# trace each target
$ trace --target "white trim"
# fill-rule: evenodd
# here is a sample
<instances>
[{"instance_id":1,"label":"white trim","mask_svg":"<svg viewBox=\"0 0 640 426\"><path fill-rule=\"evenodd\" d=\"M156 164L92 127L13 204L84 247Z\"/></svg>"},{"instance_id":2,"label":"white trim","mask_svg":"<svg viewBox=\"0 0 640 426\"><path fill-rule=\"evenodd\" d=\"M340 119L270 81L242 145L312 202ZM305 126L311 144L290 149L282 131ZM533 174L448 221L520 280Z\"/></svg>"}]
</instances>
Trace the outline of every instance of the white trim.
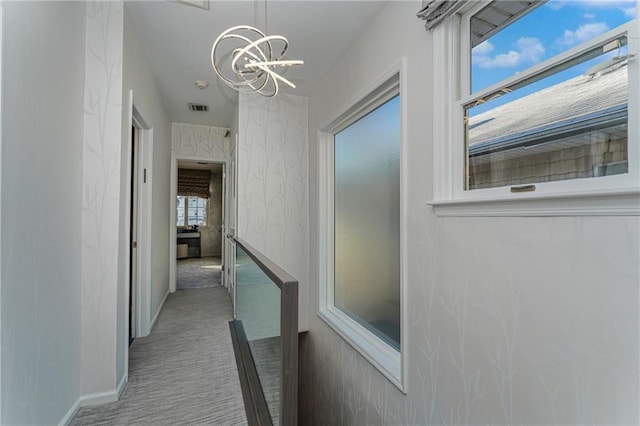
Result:
<instances>
[{"instance_id":1,"label":"white trim","mask_svg":"<svg viewBox=\"0 0 640 426\"><path fill-rule=\"evenodd\" d=\"M153 149L154 129L147 124L134 101L132 112L132 122L139 130L139 171L140 175L138 181L138 224L137 228L138 254L138 263L136 321L136 337L145 337L151 332L151 300L152 226L153 160ZM146 184L143 179L146 169Z\"/></svg>"},{"instance_id":2,"label":"white trim","mask_svg":"<svg viewBox=\"0 0 640 426\"><path fill-rule=\"evenodd\" d=\"M403 381L401 353L393 349L376 336L338 309L333 307L328 307L319 312L319 317L325 321L331 328L354 348L359 353L381 372L385 377L406 395L406 386L403 385Z\"/></svg>"},{"instance_id":3,"label":"white trim","mask_svg":"<svg viewBox=\"0 0 640 426\"><path fill-rule=\"evenodd\" d=\"M129 316L130 296L131 243L130 245L131 223L130 219L131 211L131 181L133 171L131 165L132 140L133 134L132 130L133 122L133 91L129 90L126 135L126 140L122 141L122 147L126 160L124 165L125 173L124 185L125 185L123 202L124 216L122 225L124 228L124 237L120 244L126 244L126 249L124 257L122 260L125 273L125 277L122 284L126 287L122 289L125 296L125 303L123 311L125 316L124 321L125 325L125 335L121 338L125 339L123 347L124 369L125 374L128 374L129 364L129 341L128 337L131 327Z\"/></svg>"},{"instance_id":4,"label":"white trim","mask_svg":"<svg viewBox=\"0 0 640 426\"><path fill-rule=\"evenodd\" d=\"M221 233L220 250L221 264L223 269L221 272L221 285L228 290L228 285L226 277L226 261L227 255L226 251L227 245L226 239L227 229L227 224L226 220L228 219L227 202L228 204L227 195L227 166L225 162L223 166L222 179L222 204L221 208L222 214L222 223L220 233Z\"/></svg>"},{"instance_id":5,"label":"white trim","mask_svg":"<svg viewBox=\"0 0 640 426\"><path fill-rule=\"evenodd\" d=\"M160 304L152 320L151 319L150 329L150 333L152 330L156 323L160 313L167 298L170 293L168 289Z\"/></svg>"},{"instance_id":6,"label":"white trim","mask_svg":"<svg viewBox=\"0 0 640 426\"><path fill-rule=\"evenodd\" d=\"M403 58L398 65L400 104L400 218L400 300L401 342L400 354L401 382L396 385L404 394L408 393L409 362L408 358L409 350L409 261L409 210L409 159L408 120L409 112L407 91L407 68L406 58Z\"/></svg>"},{"instance_id":7,"label":"white trim","mask_svg":"<svg viewBox=\"0 0 640 426\"><path fill-rule=\"evenodd\" d=\"M61 425L68 425L77 413L79 409L83 407L103 404L113 402L119 400L124 390L125 386L128 381L128 375L126 372L122 377L116 388L110 391L92 393L79 397L72 405L63 417L58 424Z\"/></svg>"},{"instance_id":8,"label":"white trim","mask_svg":"<svg viewBox=\"0 0 640 426\"><path fill-rule=\"evenodd\" d=\"M434 105L440 105L433 111L433 174L433 200L427 201L439 216L517 216L638 215L637 194L640 190L640 122L631 119L640 109L640 80L633 76L640 75L640 65L637 57L629 59L629 90L628 151L629 173L620 175L535 183L535 193L511 193L511 185L493 188L465 190L465 157L463 122L463 106L506 85L515 84L531 76L552 68L560 62L576 57L594 47L627 32L629 54L638 54L638 20L631 21L526 70L516 75L473 94L468 93L470 87L469 76L461 71L470 68L469 55L459 54L470 51L469 41L464 36L470 16L485 5L475 5L464 13L454 15L433 30L434 52Z\"/></svg>"},{"instance_id":9,"label":"white trim","mask_svg":"<svg viewBox=\"0 0 640 426\"><path fill-rule=\"evenodd\" d=\"M127 287L123 290L125 294L125 321L127 333L130 329L129 314L130 297L129 292L129 275L131 266L130 259L131 248L130 244L131 182L133 171L131 165L132 137L132 127L134 126L139 129L138 151L139 157L139 174L144 174L144 169L147 168L147 183L145 184L142 179L138 179L138 224L137 229L138 253L136 285L136 307L135 311L136 331L136 337L143 337L149 334L150 330L151 288L151 223L153 144L153 130L145 119L146 115L140 112L135 102L134 90L129 90L126 138L122 143L126 160L125 170L126 176L126 183L124 191L124 205L125 219L123 224L127 249L123 260L123 267L126 272L125 282ZM129 342L126 338L123 350L125 374L123 378L128 377L129 361Z\"/></svg>"},{"instance_id":10,"label":"white trim","mask_svg":"<svg viewBox=\"0 0 640 426\"><path fill-rule=\"evenodd\" d=\"M81 407L82 396L74 402L67 412L63 417L58 423L58 425L63 426L65 426L69 424L73 419Z\"/></svg>"},{"instance_id":11,"label":"white trim","mask_svg":"<svg viewBox=\"0 0 640 426\"><path fill-rule=\"evenodd\" d=\"M0 166L2 162L2 86L3 40L3 25L4 21L3 6L4 8L3 1L0 1ZM1 236L1 229L2 225L1 214L2 185L1 172L0 175L0 241L2 241ZM2 383L2 372L3 368L2 359L2 355L3 351L1 347L1 340L0 342L0 384ZM2 418L3 407L2 386L0 385L0 422ZM0 279L0 319L2 314L1 311L2 301L1 292L2 285ZM1 248L0 251L0 278L2 275L2 259Z\"/></svg>"},{"instance_id":12,"label":"white trim","mask_svg":"<svg viewBox=\"0 0 640 426\"><path fill-rule=\"evenodd\" d=\"M109 391L92 393L81 397L80 407L96 405L117 401L120 397L128 380L128 374L125 373L122 377L120 381L115 389Z\"/></svg>"},{"instance_id":13,"label":"white trim","mask_svg":"<svg viewBox=\"0 0 640 426\"><path fill-rule=\"evenodd\" d=\"M551 216L640 216L640 191L634 189L632 190L611 191L594 193L584 192L576 192L561 194L533 195L514 198L468 199L437 201L429 202L438 216L476 217L528 217Z\"/></svg>"},{"instance_id":14,"label":"white trim","mask_svg":"<svg viewBox=\"0 0 640 426\"><path fill-rule=\"evenodd\" d=\"M177 179L177 157L174 151L171 153L170 188L170 201L169 210L170 214L169 233L169 292L173 294L176 290L177 258L177 239L176 216Z\"/></svg>"},{"instance_id":15,"label":"white trim","mask_svg":"<svg viewBox=\"0 0 640 426\"><path fill-rule=\"evenodd\" d=\"M408 266L407 262L408 222L407 217L408 207L408 178L405 172L408 163L406 86L406 59L402 59L376 80L339 109L334 119L319 130L317 135L318 145L318 192L319 210L318 247L319 251L318 288L318 316L387 378L395 386L405 394L408 387L408 331L407 288ZM334 147L333 140L334 134L396 95L400 93L400 140L400 306L400 316L401 328L400 350L399 352L334 306L334 289L332 272L334 268L333 221L333 151ZM398 81L389 85L397 75Z\"/></svg>"},{"instance_id":16,"label":"white trim","mask_svg":"<svg viewBox=\"0 0 640 426\"><path fill-rule=\"evenodd\" d=\"M433 135L433 193L435 199L451 199L454 185L454 178L451 168L453 155L452 150L452 143L447 142L453 138L451 132L453 120L452 116L453 112L452 102L442 102L438 108L433 108L433 116L434 124L432 129ZM434 103L438 100L457 99L456 85L452 83L451 73L458 69L459 56L452 53L459 37L459 22L458 15L453 15L451 23L440 25L433 30L433 40L434 46L443 46L439 49L434 47L433 57L433 64L440 64L440 66L434 66L433 83Z\"/></svg>"}]
</instances>

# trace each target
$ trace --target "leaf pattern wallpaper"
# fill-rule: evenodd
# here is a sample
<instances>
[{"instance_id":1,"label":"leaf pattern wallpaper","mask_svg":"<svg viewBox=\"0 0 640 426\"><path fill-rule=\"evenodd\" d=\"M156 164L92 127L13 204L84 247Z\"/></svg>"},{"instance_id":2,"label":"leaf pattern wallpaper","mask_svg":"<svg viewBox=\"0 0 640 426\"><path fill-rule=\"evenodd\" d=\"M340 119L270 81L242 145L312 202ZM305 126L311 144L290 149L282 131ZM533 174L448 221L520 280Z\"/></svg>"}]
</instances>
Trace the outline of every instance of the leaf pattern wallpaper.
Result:
<instances>
[{"instance_id":1,"label":"leaf pattern wallpaper","mask_svg":"<svg viewBox=\"0 0 640 426\"><path fill-rule=\"evenodd\" d=\"M310 167L311 254L309 300L309 333L303 338L300 353L300 423L307 425L447 425L493 424L500 425L639 424L639 344L640 222L637 217L533 217L440 217L428 203L433 197L433 180L439 165L433 164L432 129L433 89L431 55L433 36L415 16L421 2L390 2L322 80L310 95L310 164L318 164L319 140L315 133L382 81L392 65L404 61L401 77L403 112L403 153L402 174L406 187L404 219L407 227L405 246L407 304L403 308L406 316L407 378L406 395L399 390L315 314L318 309L318 218L322 211L317 207L318 167Z\"/></svg>"},{"instance_id":2,"label":"leaf pattern wallpaper","mask_svg":"<svg viewBox=\"0 0 640 426\"><path fill-rule=\"evenodd\" d=\"M284 94L274 98L264 98L258 95L240 94L238 119L239 135L237 156L238 208L238 235L297 279L300 284L300 301L306 300L308 266L308 98ZM301 327L305 327L306 302L301 306Z\"/></svg>"},{"instance_id":3,"label":"leaf pattern wallpaper","mask_svg":"<svg viewBox=\"0 0 640 426\"><path fill-rule=\"evenodd\" d=\"M512 235L518 227L517 220L487 220L486 230L480 231L466 220L452 220L444 224L432 216L422 231L411 235L413 249L409 282L408 327L409 369L408 392L405 396L318 318L310 319L310 333L304 338L301 350L301 424L367 424L419 425L434 424L462 425L473 424L637 424L638 332L637 243L622 254L605 253L587 243L596 240L612 247L626 232L639 232L637 221L621 218L600 231L603 219L534 219L530 225L540 232L537 242L550 241L554 248L541 252L523 237L511 243L488 242L498 236ZM603 265L620 273L621 279L612 279L592 265ZM573 220L583 223L568 233L566 229Z\"/></svg>"},{"instance_id":4,"label":"leaf pattern wallpaper","mask_svg":"<svg viewBox=\"0 0 640 426\"><path fill-rule=\"evenodd\" d=\"M172 152L180 156L197 157L205 160L226 161L230 158L231 150L231 145L229 139L224 136L228 130L227 128L209 126L184 123L172 123Z\"/></svg>"},{"instance_id":5,"label":"leaf pattern wallpaper","mask_svg":"<svg viewBox=\"0 0 640 426\"><path fill-rule=\"evenodd\" d=\"M86 2L86 46L84 136L83 168L82 273L82 394L88 394L114 389L116 385L116 347L118 275L118 235L120 210L122 79L123 29L123 4L119 2Z\"/></svg>"}]
</instances>

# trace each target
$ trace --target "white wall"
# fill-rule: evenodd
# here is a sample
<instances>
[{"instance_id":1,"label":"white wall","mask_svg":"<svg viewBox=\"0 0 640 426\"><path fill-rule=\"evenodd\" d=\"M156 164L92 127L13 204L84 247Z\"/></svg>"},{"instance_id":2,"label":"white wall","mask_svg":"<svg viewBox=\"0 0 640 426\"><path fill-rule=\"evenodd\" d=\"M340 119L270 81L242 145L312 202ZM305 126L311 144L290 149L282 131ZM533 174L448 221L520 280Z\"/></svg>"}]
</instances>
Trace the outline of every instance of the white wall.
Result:
<instances>
[{"instance_id":1,"label":"white wall","mask_svg":"<svg viewBox=\"0 0 640 426\"><path fill-rule=\"evenodd\" d=\"M151 195L151 241L150 308L148 321L152 321L156 316L169 290L169 232L170 220L169 216L171 141L171 124L156 84L155 78L147 60L146 53L142 47L133 22L124 9L123 98L128 104L130 89L134 92L134 105L152 131L153 138L151 142L153 155L152 162L152 173L148 174L149 182L152 186ZM129 279L126 268L119 268L121 289L118 306L122 310L118 315L118 320L125 320L128 314L128 306L125 302ZM122 153L122 163L127 165L131 163L131 149L129 139L130 130L129 125L128 108L123 108L122 137L126 147ZM119 355L128 343L126 321L122 321L119 325L118 342L120 346L118 350ZM120 244L120 258L128 257L128 246L129 236L124 227L121 227ZM128 174L123 166L121 182L121 190L123 194L130 194ZM120 212L122 221L129 220L129 212L124 202ZM118 364L118 378L123 374L124 365ZM150 218L140 218L145 222Z\"/></svg>"},{"instance_id":2,"label":"white wall","mask_svg":"<svg viewBox=\"0 0 640 426\"><path fill-rule=\"evenodd\" d=\"M121 2L87 2L84 150L83 152L82 260L82 393L99 395L105 392L112 392L117 386L116 364L123 361L115 359L122 354L116 352L118 331L117 326L117 300L119 285L119 261L118 252L120 219L121 136L123 20L123 6Z\"/></svg>"},{"instance_id":3,"label":"white wall","mask_svg":"<svg viewBox=\"0 0 640 426\"><path fill-rule=\"evenodd\" d=\"M310 203L312 241L318 240L317 163L316 130L325 126L346 103L403 57L407 59L406 121L407 159L404 170L408 186L408 310L408 395L401 393L317 317L318 244L311 244L310 332L303 345L301 361L301 424L637 424L640 420L638 411L639 341L638 269L640 224L636 217L439 218L426 203L431 199L433 182L431 111L439 106L431 104L431 37L415 14L422 2L391 2L315 89L310 99Z\"/></svg>"},{"instance_id":4,"label":"white wall","mask_svg":"<svg viewBox=\"0 0 640 426\"><path fill-rule=\"evenodd\" d=\"M309 241L308 166L308 101L306 97L282 94L275 98L267 98L257 95L240 94L238 121L239 135L237 156L238 178L238 236L285 270L299 281L300 318L299 325L300 330L307 329L308 265Z\"/></svg>"},{"instance_id":5,"label":"white wall","mask_svg":"<svg viewBox=\"0 0 640 426\"><path fill-rule=\"evenodd\" d=\"M228 130L227 128L211 126L182 123L172 123L172 153L180 157L197 158L210 161L224 162L228 159L230 151L230 145L229 138L224 136Z\"/></svg>"},{"instance_id":6,"label":"white wall","mask_svg":"<svg viewBox=\"0 0 640 426\"><path fill-rule=\"evenodd\" d=\"M80 395L81 319L81 285L82 161L85 60L85 3L75 2L58 4L51 2L5 2L4 7L4 27L2 85L2 229L2 342L2 424L53 424L59 422Z\"/></svg>"},{"instance_id":7,"label":"white wall","mask_svg":"<svg viewBox=\"0 0 640 426\"><path fill-rule=\"evenodd\" d=\"M222 173L211 173L210 186L210 197L207 203L206 214L206 224L198 227L201 237L201 257L221 256L222 248L222 236L221 227L223 219L223 213L222 209L223 205L223 178Z\"/></svg>"}]
</instances>

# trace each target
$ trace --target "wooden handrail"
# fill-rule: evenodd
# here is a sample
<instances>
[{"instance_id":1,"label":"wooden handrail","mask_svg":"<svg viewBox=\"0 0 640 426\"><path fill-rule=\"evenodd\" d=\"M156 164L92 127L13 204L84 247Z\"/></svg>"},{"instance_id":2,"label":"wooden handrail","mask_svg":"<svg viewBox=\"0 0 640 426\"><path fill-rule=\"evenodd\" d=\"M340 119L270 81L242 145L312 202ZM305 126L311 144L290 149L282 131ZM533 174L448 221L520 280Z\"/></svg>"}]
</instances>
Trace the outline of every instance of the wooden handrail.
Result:
<instances>
[{"instance_id":1,"label":"wooden handrail","mask_svg":"<svg viewBox=\"0 0 640 426\"><path fill-rule=\"evenodd\" d=\"M246 253L275 284L282 290L285 285L291 285L295 284L297 287L298 281L288 273L249 244L241 239L234 237L230 237L234 242L243 249Z\"/></svg>"}]
</instances>

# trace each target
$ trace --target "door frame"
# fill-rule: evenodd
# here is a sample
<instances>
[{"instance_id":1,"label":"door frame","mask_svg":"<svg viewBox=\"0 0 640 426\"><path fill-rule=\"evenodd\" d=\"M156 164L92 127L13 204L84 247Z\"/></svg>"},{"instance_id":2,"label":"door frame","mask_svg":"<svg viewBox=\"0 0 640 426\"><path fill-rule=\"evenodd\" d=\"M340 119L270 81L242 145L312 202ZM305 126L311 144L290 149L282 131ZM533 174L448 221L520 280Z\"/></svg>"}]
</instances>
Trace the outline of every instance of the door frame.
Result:
<instances>
[{"instance_id":1,"label":"door frame","mask_svg":"<svg viewBox=\"0 0 640 426\"><path fill-rule=\"evenodd\" d=\"M226 160L200 156L184 155L172 152L171 159L170 203L169 207L170 211L169 243L169 292L174 293L177 288L177 240L176 217L177 179L178 175L178 161L194 161L223 164L223 176L226 176L228 168L228 161ZM228 225L226 209L222 209L222 226L221 233L222 237L221 258L221 264L226 268L226 254L224 250L224 243ZM222 205L228 205L227 192L223 190L223 196ZM226 281L223 277L221 284L226 287ZM221 271L221 278L225 274Z\"/></svg>"},{"instance_id":2,"label":"door frame","mask_svg":"<svg viewBox=\"0 0 640 426\"><path fill-rule=\"evenodd\" d=\"M145 337L151 332L151 248L152 222L151 217L152 201L153 129L145 118L147 115L143 113L135 102L134 90L129 90L126 146L122 147L126 156L124 160L126 165L126 187L122 199L125 204L124 209L128 219L131 212L131 182L133 170L131 166L132 136L132 127L136 127L138 131L138 151L139 155L138 184L137 247L137 274L135 294L136 304L135 309L136 337ZM125 307L124 312L128 329L129 327L129 305L130 295L128 289L131 266L130 259L132 249L129 236L131 229L130 220L125 220L124 222L127 245L127 254L124 258L126 275ZM128 352L129 346L127 341L125 359L127 372L128 370Z\"/></svg>"}]
</instances>

